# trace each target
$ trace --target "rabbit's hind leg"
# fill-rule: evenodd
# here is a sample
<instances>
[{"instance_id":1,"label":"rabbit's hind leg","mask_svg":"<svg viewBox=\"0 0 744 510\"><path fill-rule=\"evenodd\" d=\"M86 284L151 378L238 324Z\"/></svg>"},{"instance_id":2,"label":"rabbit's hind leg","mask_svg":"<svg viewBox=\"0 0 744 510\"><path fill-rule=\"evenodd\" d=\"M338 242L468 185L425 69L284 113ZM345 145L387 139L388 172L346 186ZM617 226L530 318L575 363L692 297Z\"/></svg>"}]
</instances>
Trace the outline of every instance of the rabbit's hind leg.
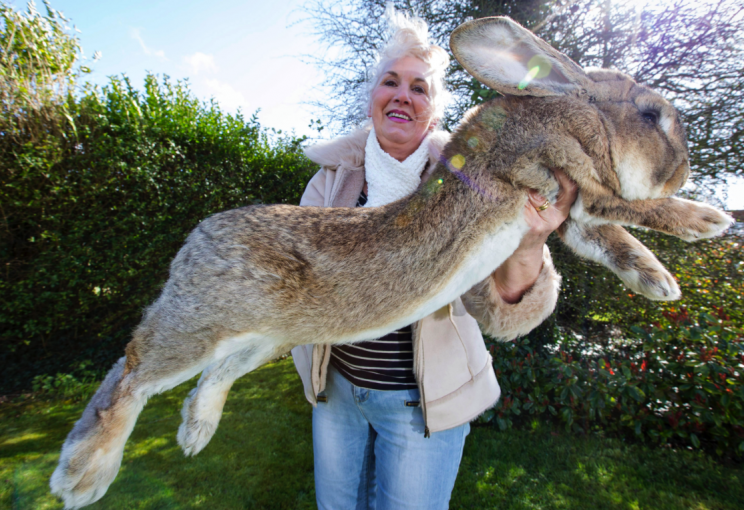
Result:
<instances>
[{"instance_id":1,"label":"rabbit's hind leg","mask_svg":"<svg viewBox=\"0 0 744 510\"><path fill-rule=\"evenodd\" d=\"M182 365L177 372L165 373L161 370L148 367L148 363L136 363L123 356L110 371L64 443L58 465L50 481L51 492L63 499L66 508L77 508L93 503L102 497L115 478L121 464L125 444L134 427L135 423L147 400L152 395L186 381L202 371L209 359L198 360ZM153 377L154 372L158 372L158 377Z\"/></svg>"},{"instance_id":2,"label":"rabbit's hind leg","mask_svg":"<svg viewBox=\"0 0 744 510\"><path fill-rule=\"evenodd\" d=\"M78 508L98 500L103 496L119 469L121 457L117 457L112 444L119 441L115 440L123 435L125 441L137 416L144 405L144 399L137 399L128 388L128 378L125 373L125 364L126 358L122 356L109 372L91 401L63 444L58 466L54 472L50 482L51 492L63 499L66 508Z\"/></svg>"},{"instance_id":3,"label":"rabbit's hind leg","mask_svg":"<svg viewBox=\"0 0 744 510\"><path fill-rule=\"evenodd\" d=\"M267 361L281 354L253 345L215 362L205 369L197 385L189 394L182 407L182 413L183 421L179 428L177 439L186 456L193 456L200 452L209 442L217 429L228 393L236 379L255 369Z\"/></svg>"}]
</instances>

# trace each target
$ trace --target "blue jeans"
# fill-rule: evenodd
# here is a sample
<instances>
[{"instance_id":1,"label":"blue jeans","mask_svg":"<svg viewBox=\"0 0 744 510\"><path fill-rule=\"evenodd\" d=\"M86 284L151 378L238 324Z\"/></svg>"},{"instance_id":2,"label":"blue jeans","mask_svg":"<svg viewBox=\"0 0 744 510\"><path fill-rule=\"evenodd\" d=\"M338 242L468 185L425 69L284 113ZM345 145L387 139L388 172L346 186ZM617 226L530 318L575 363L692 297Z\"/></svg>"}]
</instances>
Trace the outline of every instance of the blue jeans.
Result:
<instances>
[{"instance_id":1,"label":"blue jeans","mask_svg":"<svg viewBox=\"0 0 744 510\"><path fill-rule=\"evenodd\" d=\"M330 365L325 393L328 402L319 402L313 413L313 436L315 483L318 510L447 509L462 455L465 439L471 429L467 423L452 429L434 433L428 438L424 438L424 423L421 407L415 405L420 399L419 390L385 391L370 390L354 386Z\"/></svg>"}]
</instances>

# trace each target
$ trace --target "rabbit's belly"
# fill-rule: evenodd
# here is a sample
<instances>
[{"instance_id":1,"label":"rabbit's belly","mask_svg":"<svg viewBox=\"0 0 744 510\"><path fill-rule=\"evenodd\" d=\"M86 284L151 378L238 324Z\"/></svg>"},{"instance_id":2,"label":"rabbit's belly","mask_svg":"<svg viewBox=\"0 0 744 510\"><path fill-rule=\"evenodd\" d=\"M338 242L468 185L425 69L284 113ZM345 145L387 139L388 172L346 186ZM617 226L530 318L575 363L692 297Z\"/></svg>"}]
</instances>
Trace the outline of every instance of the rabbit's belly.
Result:
<instances>
[{"instance_id":1,"label":"rabbit's belly","mask_svg":"<svg viewBox=\"0 0 744 510\"><path fill-rule=\"evenodd\" d=\"M404 317L382 322L378 327L361 331L354 335L339 339L339 343L348 343L379 338L386 334L411 324L427 316L452 302L488 276L497 268L515 251L524 235L530 229L521 213L514 221L500 226L496 231L486 235L480 244L473 247L469 255L464 258L460 265L452 274L450 278L438 292L432 296L422 296L423 300L412 312Z\"/></svg>"},{"instance_id":2,"label":"rabbit's belly","mask_svg":"<svg viewBox=\"0 0 744 510\"><path fill-rule=\"evenodd\" d=\"M265 335L253 332L248 332L224 339L218 343L212 357L214 363L239 352L243 352L250 348L253 351L252 356L253 359L267 360L276 357L275 351L282 345L282 342Z\"/></svg>"},{"instance_id":3,"label":"rabbit's belly","mask_svg":"<svg viewBox=\"0 0 744 510\"><path fill-rule=\"evenodd\" d=\"M455 300L487 277L501 265L516 249L529 228L524 216L520 214L514 221L503 225L496 231L486 235L481 243L471 251L451 277L443 289L421 306L420 310L417 314L421 319Z\"/></svg>"},{"instance_id":4,"label":"rabbit's belly","mask_svg":"<svg viewBox=\"0 0 744 510\"><path fill-rule=\"evenodd\" d=\"M307 316L307 328L295 322L294 327L271 333L262 325L255 324L263 333L255 331L243 333L220 341L214 352L213 359L217 361L247 349L256 349L255 357L268 360L281 354L280 350L309 343L340 344L374 339L411 324L447 305L466 292L476 284L486 278L514 252L528 229L524 216L520 214L514 221L499 226L495 231L484 236L481 242L473 247L456 268L450 271L450 276L433 294L420 296L420 302L416 303L405 316L377 316L374 328L361 328L351 333L346 329L341 337L336 327L326 327L318 321L316 316ZM340 323L348 324L350 320L349 312L340 307L333 311L333 317L327 317L329 326Z\"/></svg>"}]
</instances>

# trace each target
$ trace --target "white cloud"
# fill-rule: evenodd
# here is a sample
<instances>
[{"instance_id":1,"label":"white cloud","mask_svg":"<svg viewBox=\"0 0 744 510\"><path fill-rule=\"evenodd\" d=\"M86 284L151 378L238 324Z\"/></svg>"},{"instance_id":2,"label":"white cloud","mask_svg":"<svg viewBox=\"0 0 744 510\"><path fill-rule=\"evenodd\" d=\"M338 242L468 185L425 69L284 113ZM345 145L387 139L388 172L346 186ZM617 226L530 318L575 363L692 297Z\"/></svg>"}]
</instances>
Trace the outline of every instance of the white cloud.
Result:
<instances>
[{"instance_id":1,"label":"white cloud","mask_svg":"<svg viewBox=\"0 0 744 510\"><path fill-rule=\"evenodd\" d=\"M207 79L205 82L211 94L217 101L223 110L234 111L238 109L239 107L245 110L248 103L242 93L229 84L217 80Z\"/></svg>"},{"instance_id":2,"label":"white cloud","mask_svg":"<svg viewBox=\"0 0 744 510\"><path fill-rule=\"evenodd\" d=\"M184 62L188 64L191 68L191 71L195 74L199 74L200 71L216 72L218 68L215 63L214 56L205 54L197 51L195 54L183 57Z\"/></svg>"},{"instance_id":3,"label":"white cloud","mask_svg":"<svg viewBox=\"0 0 744 510\"><path fill-rule=\"evenodd\" d=\"M167 59L163 50L153 50L146 45L140 33L140 30L136 28L131 28L131 37L138 41L145 54L166 60Z\"/></svg>"}]
</instances>

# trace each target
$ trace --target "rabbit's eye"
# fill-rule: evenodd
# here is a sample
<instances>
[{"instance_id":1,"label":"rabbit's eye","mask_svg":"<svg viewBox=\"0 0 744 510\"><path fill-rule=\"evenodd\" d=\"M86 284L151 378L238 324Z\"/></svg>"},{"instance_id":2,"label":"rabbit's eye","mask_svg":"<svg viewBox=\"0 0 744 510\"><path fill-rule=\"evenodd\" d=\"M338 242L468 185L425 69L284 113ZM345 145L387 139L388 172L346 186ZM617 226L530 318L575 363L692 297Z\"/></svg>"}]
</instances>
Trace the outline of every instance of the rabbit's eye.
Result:
<instances>
[{"instance_id":1,"label":"rabbit's eye","mask_svg":"<svg viewBox=\"0 0 744 510\"><path fill-rule=\"evenodd\" d=\"M646 111L645 111L641 114L644 120L654 125L658 123L659 115L656 111L650 110Z\"/></svg>"}]
</instances>

